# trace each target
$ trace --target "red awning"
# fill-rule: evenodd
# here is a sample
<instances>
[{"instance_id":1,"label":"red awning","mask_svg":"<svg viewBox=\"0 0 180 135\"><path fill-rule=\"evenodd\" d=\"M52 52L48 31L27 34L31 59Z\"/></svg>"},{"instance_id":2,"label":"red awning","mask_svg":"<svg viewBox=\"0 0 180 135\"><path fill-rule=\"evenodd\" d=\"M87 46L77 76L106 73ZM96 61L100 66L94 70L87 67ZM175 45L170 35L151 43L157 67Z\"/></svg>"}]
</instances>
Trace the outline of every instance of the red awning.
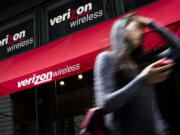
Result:
<instances>
[{"instance_id":1,"label":"red awning","mask_svg":"<svg viewBox=\"0 0 180 135\"><path fill-rule=\"evenodd\" d=\"M103 50L109 48L110 43L109 40L109 33L112 25L114 21L118 19L118 18L113 19L113 20L106 22L72 35L49 44L44 46L28 52L6 60L0 62L0 97L33 87L59 79L60 79L80 73L93 69L95 57ZM140 14L146 16L154 18L160 22L164 25L168 25L171 29L180 34L180 23L178 22L180 19L180 14L178 14L178 9L180 6L180 1L178 0L171 1L167 0L161 0L147 7L137 10ZM148 50L161 44L161 40L156 38L153 31L147 31L147 34L144 47L145 46ZM149 49L147 46L151 46Z\"/></svg>"},{"instance_id":2,"label":"red awning","mask_svg":"<svg viewBox=\"0 0 180 135\"><path fill-rule=\"evenodd\" d=\"M145 51L148 51L154 49L152 48L157 48L167 43L165 41L163 38L163 37L153 30L154 31L151 31L147 33L146 34L144 40L143 47ZM179 37L180 37L180 21L173 23L165 26L169 28L168 29L172 31Z\"/></svg>"},{"instance_id":3,"label":"red awning","mask_svg":"<svg viewBox=\"0 0 180 135\"><path fill-rule=\"evenodd\" d=\"M83 72L93 69L94 61L96 55L109 46L109 31L113 22L110 21L78 33L67 37L49 44L44 46L11 58L0 62L0 96L2 96L13 93L18 91L36 86L56 80L77 74Z\"/></svg>"}]
</instances>

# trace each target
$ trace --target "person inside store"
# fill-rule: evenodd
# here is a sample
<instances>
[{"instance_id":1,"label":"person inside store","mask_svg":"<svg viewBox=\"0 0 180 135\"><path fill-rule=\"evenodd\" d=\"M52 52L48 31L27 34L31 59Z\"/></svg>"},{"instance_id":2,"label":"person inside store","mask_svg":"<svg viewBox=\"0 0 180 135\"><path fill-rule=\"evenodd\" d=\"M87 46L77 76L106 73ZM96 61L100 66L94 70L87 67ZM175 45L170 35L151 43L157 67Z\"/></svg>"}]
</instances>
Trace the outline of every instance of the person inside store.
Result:
<instances>
[{"instance_id":1,"label":"person inside store","mask_svg":"<svg viewBox=\"0 0 180 135\"><path fill-rule=\"evenodd\" d=\"M95 100L96 106L103 108L105 121L105 124L108 129L110 135L168 135L168 125L162 117L156 100L156 96L155 92L154 85L164 82L172 73L174 66L176 62L168 57L161 58L157 60L149 58L144 52L141 45L143 40L144 34L143 32L146 27L152 28L158 31L167 41L175 46L180 44L179 39L171 32L152 19L148 18L135 14L128 14L114 23L112 27L110 36L111 42L111 48L99 54L96 59L94 71L94 82Z\"/></svg>"}]
</instances>

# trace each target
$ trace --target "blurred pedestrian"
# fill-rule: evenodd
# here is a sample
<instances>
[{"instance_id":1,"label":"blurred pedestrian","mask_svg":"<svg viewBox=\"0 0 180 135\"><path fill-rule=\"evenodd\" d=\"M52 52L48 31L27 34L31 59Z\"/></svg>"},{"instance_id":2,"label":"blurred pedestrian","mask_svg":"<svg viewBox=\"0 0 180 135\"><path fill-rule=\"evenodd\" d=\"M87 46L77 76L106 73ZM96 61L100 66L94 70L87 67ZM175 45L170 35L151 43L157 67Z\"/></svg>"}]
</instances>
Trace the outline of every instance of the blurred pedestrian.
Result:
<instances>
[{"instance_id":1,"label":"blurred pedestrian","mask_svg":"<svg viewBox=\"0 0 180 135\"><path fill-rule=\"evenodd\" d=\"M109 131L110 135L167 135L167 126L162 118L157 105L154 92L154 84L162 82L168 78L172 70L174 63L172 62L168 64L163 66L158 66L166 59L162 59L146 66L145 55L143 55L142 46L141 47L143 36L144 36L143 32L144 28L149 27L155 28L166 36L168 33L167 31L161 30L161 28L157 26L153 20L148 18L133 14L130 14L116 21L112 27L111 34L111 49L107 51L103 52L97 56L94 71L94 79L95 99L96 105L103 108L105 115L105 123Z\"/></svg>"}]
</instances>

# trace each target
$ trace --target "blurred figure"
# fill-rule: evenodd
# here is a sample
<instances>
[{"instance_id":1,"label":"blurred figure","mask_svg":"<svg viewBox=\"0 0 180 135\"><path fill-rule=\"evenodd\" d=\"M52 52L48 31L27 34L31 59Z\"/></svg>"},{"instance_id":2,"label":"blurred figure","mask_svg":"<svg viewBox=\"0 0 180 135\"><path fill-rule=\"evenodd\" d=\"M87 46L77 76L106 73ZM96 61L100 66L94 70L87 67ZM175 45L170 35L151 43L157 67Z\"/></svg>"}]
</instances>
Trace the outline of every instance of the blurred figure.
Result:
<instances>
[{"instance_id":1,"label":"blurred figure","mask_svg":"<svg viewBox=\"0 0 180 135\"><path fill-rule=\"evenodd\" d=\"M172 70L174 63L172 62L168 64L163 66L158 66L166 59L162 59L153 63L147 65L146 57L143 53L141 46L142 41L143 37L143 29L149 26L157 29L162 33L167 36L168 32L161 30L151 19L140 16L134 14L130 14L116 21L113 26L111 32L111 50L103 52L97 56L95 65L94 74L94 79L95 99L96 105L104 109L106 125L109 131L110 135L168 135L167 126L162 118L160 114L159 109L156 103L154 91L154 84L162 82L168 78Z\"/></svg>"}]
</instances>

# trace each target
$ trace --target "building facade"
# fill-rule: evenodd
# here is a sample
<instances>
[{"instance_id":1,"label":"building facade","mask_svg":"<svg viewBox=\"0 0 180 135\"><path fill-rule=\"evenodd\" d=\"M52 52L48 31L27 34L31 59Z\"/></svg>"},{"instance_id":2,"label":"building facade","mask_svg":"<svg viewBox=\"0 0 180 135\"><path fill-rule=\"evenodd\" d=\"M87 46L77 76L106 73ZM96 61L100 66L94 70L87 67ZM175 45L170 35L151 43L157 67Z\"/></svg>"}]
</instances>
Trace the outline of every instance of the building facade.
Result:
<instances>
[{"instance_id":1,"label":"building facade","mask_svg":"<svg viewBox=\"0 0 180 135\"><path fill-rule=\"evenodd\" d=\"M28 0L21 0L19 1L13 0L10 2L4 1L5 4L0 6L0 53L0 61L7 61L14 57L18 57L23 54L37 49L47 45L52 44L61 39L67 40L70 36L108 21L126 13L153 3L157 2L157 0L144 1L140 0L36 0L32 1ZM80 131L80 126L86 111L90 108L94 106L93 99L93 77L92 70L87 71L76 75L65 77L62 79L58 79L54 81L11 94L0 99L0 134L7 135L78 135ZM26 84L22 81L17 85L20 87ZM64 54L74 50L68 50L68 47L64 52ZM80 40L78 44L82 44ZM31 61L27 61L27 63L31 63Z\"/></svg>"}]
</instances>

